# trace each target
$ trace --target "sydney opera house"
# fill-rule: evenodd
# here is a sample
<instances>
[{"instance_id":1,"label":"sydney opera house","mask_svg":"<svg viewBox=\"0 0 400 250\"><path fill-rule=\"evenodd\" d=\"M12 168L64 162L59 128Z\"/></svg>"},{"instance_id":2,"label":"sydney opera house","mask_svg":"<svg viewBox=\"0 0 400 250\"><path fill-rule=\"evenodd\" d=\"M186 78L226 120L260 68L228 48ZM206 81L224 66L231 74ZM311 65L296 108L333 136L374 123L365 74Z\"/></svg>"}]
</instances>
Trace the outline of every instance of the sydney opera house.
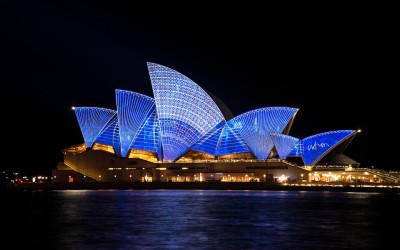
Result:
<instances>
[{"instance_id":1,"label":"sydney opera house","mask_svg":"<svg viewBox=\"0 0 400 250\"><path fill-rule=\"evenodd\" d=\"M359 131L355 130L337 130L311 135L305 138L296 138L289 134L298 110L292 107L264 107L252 110L234 117L220 99L205 90L186 76L170 68L154 63L147 63L154 97L126 90L115 89L115 109L96 107L74 107L77 123L81 130L84 142L62 149L64 159L53 172L53 181L78 181L86 178L94 181L111 182L195 182L200 181L218 182L254 182L273 181L277 182L294 181L353 181L361 178L376 182L377 177L368 172L356 172L359 163L345 155L344 151Z\"/></svg>"}]
</instances>

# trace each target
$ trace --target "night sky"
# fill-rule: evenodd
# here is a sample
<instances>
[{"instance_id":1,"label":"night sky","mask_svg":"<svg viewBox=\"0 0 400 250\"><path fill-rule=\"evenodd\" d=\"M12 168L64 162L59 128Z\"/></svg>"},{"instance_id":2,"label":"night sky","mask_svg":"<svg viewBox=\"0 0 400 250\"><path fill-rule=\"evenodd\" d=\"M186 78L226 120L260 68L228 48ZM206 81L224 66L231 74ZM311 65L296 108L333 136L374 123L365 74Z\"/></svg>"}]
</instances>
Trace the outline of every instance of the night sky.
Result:
<instances>
[{"instance_id":1,"label":"night sky","mask_svg":"<svg viewBox=\"0 0 400 250\"><path fill-rule=\"evenodd\" d=\"M146 62L157 63L171 68L187 76L203 88L218 96L231 110L235 116L248 111L264 107L283 106L299 108L290 135L301 138L328 131L346 129L362 129L362 133L356 136L344 153L363 165L388 170L400 170L396 160L398 135L396 118L398 114L398 93L399 73L397 9L389 4L380 2L318 1L313 3L298 1L290 3L279 1L267 4L245 2L224 4L210 1L188 1L184 4L158 3L139 4L135 1L9 1L0 3L1 61L1 87L2 120L1 169L20 169L33 173L50 173L63 158L60 149L83 142L83 137L71 106L89 106L115 109L115 89L123 89L153 96Z\"/></svg>"}]
</instances>

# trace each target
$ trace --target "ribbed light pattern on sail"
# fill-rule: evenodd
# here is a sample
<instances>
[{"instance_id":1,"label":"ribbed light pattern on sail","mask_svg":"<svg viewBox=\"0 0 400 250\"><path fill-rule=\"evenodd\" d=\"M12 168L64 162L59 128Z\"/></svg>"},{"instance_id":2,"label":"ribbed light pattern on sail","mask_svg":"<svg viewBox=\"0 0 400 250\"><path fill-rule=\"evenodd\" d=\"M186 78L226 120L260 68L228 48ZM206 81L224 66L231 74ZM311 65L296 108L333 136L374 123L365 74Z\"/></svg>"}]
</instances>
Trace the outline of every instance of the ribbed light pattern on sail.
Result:
<instances>
[{"instance_id":1,"label":"ribbed light pattern on sail","mask_svg":"<svg viewBox=\"0 0 400 250\"><path fill-rule=\"evenodd\" d=\"M221 135L220 145L216 154L218 156L230 154L240 153L251 152L244 141L240 136L238 132L234 131L228 124L224 127L224 129Z\"/></svg>"},{"instance_id":2,"label":"ribbed light pattern on sail","mask_svg":"<svg viewBox=\"0 0 400 250\"><path fill-rule=\"evenodd\" d=\"M275 146L278 153L280 159L286 159L286 158L291 151L295 146L296 144L300 139L287 135L283 134L271 133L271 138Z\"/></svg>"},{"instance_id":3,"label":"ribbed light pattern on sail","mask_svg":"<svg viewBox=\"0 0 400 250\"><path fill-rule=\"evenodd\" d=\"M296 157L303 157L303 143L301 138L295 145L293 149L291 151L287 156Z\"/></svg>"},{"instance_id":4,"label":"ribbed light pattern on sail","mask_svg":"<svg viewBox=\"0 0 400 250\"><path fill-rule=\"evenodd\" d=\"M117 89L115 93L116 95L116 100L118 115L118 121L120 133L121 147L121 156L126 157L133 142L136 138L140 130L144 124L147 119L151 116L155 108L155 104L154 99L145 95L129 91Z\"/></svg>"},{"instance_id":5,"label":"ribbed light pattern on sail","mask_svg":"<svg viewBox=\"0 0 400 250\"><path fill-rule=\"evenodd\" d=\"M161 159L161 153L160 136L160 132L157 123L158 119L157 118L156 110L154 109L150 116L148 117L133 143L131 147L133 149L144 150L152 152L156 152L158 155L158 159Z\"/></svg>"},{"instance_id":6,"label":"ribbed light pattern on sail","mask_svg":"<svg viewBox=\"0 0 400 250\"><path fill-rule=\"evenodd\" d=\"M337 131L332 131L318 134L302 139L303 145L303 160L306 165L312 165L316 163L326 154L345 140L357 132L354 130L335 130Z\"/></svg>"},{"instance_id":7,"label":"ribbed light pattern on sail","mask_svg":"<svg viewBox=\"0 0 400 250\"><path fill-rule=\"evenodd\" d=\"M239 132L241 136L254 154L259 159L266 159L273 147L273 142L270 136L270 133L282 133L285 128L299 109L286 107L268 107L254 110L244 113L234 118L228 122L229 126Z\"/></svg>"},{"instance_id":8,"label":"ribbed light pattern on sail","mask_svg":"<svg viewBox=\"0 0 400 250\"><path fill-rule=\"evenodd\" d=\"M159 121L163 150L164 160L171 161L175 160L184 153L210 130L225 119L224 118L219 108L207 93L193 81L180 73L167 67L152 63L147 63L152 85Z\"/></svg>"},{"instance_id":9,"label":"ribbed light pattern on sail","mask_svg":"<svg viewBox=\"0 0 400 250\"><path fill-rule=\"evenodd\" d=\"M110 121L108 125L106 125L106 129L98 136L94 142L113 146L115 151L116 155L121 156L120 153L120 144L119 131L117 115L115 114Z\"/></svg>"},{"instance_id":10,"label":"ribbed light pattern on sail","mask_svg":"<svg viewBox=\"0 0 400 250\"><path fill-rule=\"evenodd\" d=\"M203 152L216 156L218 147L219 147L220 141L221 133L223 130L226 123L224 120L223 122L222 122L212 129L191 148L195 150Z\"/></svg>"},{"instance_id":11,"label":"ribbed light pattern on sail","mask_svg":"<svg viewBox=\"0 0 400 250\"><path fill-rule=\"evenodd\" d=\"M114 110L104 108L92 107L75 107L74 110L77 119L84 139L86 147L92 147L94 141L101 133L106 127L106 126L117 112Z\"/></svg>"}]
</instances>

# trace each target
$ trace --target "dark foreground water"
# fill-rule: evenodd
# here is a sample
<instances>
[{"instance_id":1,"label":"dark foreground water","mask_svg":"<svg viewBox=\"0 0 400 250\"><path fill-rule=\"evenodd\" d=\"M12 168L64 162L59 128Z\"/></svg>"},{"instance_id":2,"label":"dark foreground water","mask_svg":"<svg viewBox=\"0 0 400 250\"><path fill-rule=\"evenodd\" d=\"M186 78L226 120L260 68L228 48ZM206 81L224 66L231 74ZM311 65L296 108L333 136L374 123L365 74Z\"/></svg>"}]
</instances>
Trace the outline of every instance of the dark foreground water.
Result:
<instances>
[{"instance_id":1,"label":"dark foreground water","mask_svg":"<svg viewBox=\"0 0 400 250\"><path fill-rule=\"evenodd\" d=\"M195 249L357 249L400 249L400 194L394 194L303 191L240 191L158 190L98 190L96 191L21 191L1 193L3 213L0 249Z\"/></svg>"}]
</instances>

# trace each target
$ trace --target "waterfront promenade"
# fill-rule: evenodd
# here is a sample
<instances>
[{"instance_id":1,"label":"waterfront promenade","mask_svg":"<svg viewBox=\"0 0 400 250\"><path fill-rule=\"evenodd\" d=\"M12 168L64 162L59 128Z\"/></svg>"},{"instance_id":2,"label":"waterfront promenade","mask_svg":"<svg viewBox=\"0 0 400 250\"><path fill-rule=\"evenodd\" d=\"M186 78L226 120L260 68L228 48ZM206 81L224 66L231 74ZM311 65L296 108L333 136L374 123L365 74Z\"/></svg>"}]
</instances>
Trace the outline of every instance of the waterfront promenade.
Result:
<instances>
[{"instance_id":1,"label":"waterfront promenade","mask_svg":"<svg viewBox=\"0 0 400 250\"><path fill-rule=\"evenodd\" d=\"M400 193L400 184L394 183L331 183L313 182L279 183L257 182L78 182L72 183L50 182L44 183L25 183L21 184L9 183L6 189L9 190L87 190L128 189L143 190L167 189L200 190L265 190L288 191L326 191L349 192L381 192Z\"/></svg>"}]
</instances>

